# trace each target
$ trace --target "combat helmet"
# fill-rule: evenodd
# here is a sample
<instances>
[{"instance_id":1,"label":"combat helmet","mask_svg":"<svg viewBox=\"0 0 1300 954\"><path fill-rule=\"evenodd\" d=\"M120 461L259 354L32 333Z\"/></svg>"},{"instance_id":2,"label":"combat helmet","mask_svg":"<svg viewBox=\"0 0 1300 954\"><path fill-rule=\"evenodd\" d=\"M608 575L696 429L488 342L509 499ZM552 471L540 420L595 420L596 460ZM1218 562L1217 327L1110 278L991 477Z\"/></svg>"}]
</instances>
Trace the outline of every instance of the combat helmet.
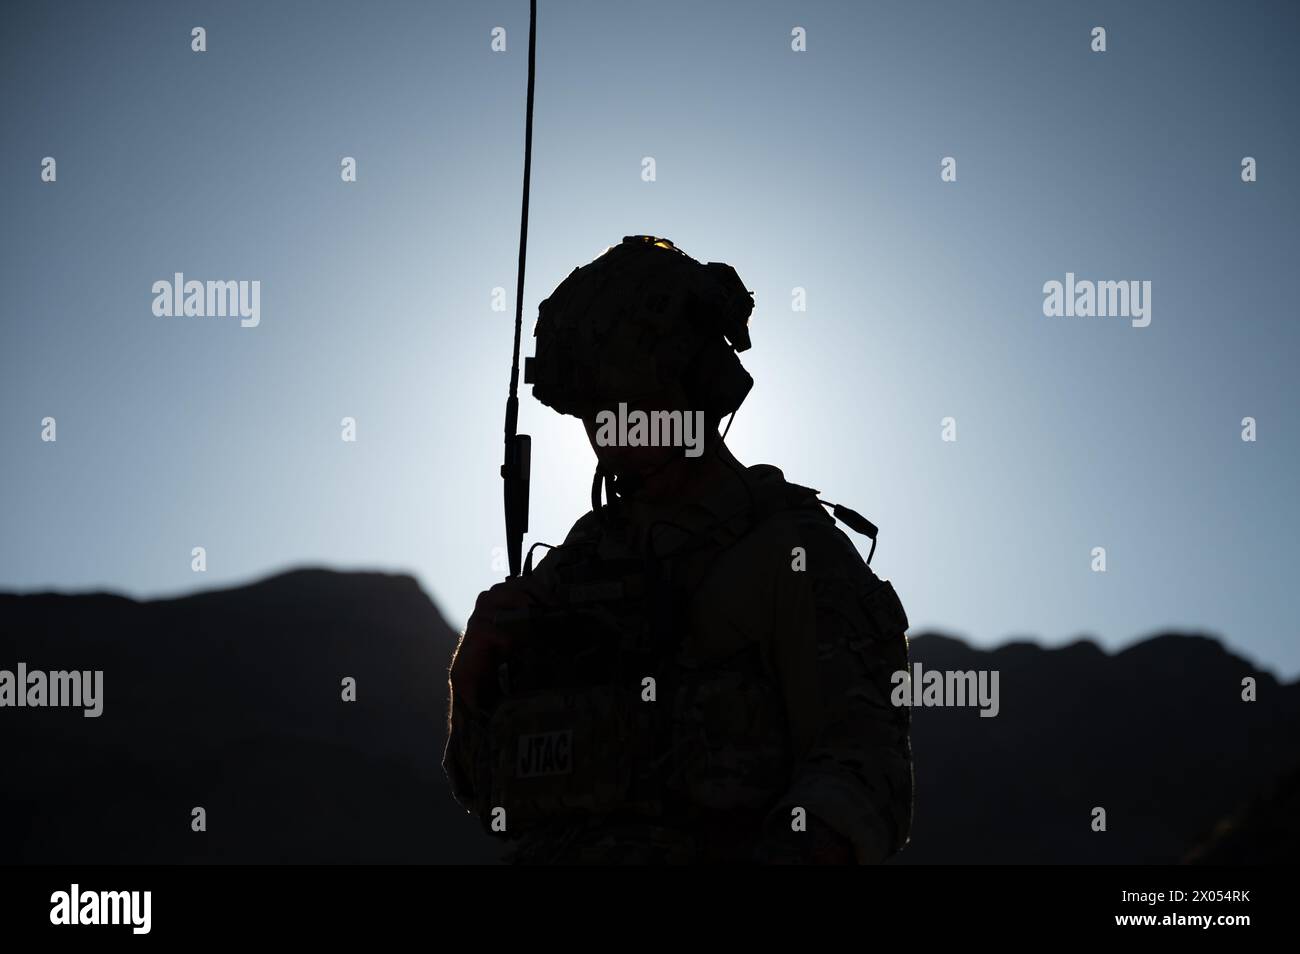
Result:
<instances>
[{"instance_id":1,"label":"combat helmet","mask_svg":"<svg viewBox=\"0 0 1300 954\"><path fill-rule=\"evenodd\" d=\"M581 416L602 402L636 399L680 383L694 407L715 422L739 408L754 382L735 354L751 347L747 324L754 300L731 265L716 262L700 263L660 236L634 235L611 247L587 265L575 268L541 304L535 329L536 355L525 362L525 382L533 385L534 398L561 413Z\"/></svg>"}]
</instances>

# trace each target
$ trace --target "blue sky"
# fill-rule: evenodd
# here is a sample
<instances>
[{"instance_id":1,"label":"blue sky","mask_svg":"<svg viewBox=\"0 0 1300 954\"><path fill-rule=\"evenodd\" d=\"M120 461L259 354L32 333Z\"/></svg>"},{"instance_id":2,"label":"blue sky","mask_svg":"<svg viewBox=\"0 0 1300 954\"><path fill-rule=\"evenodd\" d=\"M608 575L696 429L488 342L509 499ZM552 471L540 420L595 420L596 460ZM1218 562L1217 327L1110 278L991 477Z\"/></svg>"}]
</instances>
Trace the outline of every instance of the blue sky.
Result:
<instances>
[{"instance_id":1,"label":"blue sky","mask_svg":"<svg viewBox=\"0 0 1300 954\"><path fill-rule=\"evenodd\" d=\"M772 463L881 525L875 570L895 583L917 631L936 627L987 646L1018 636L1058 644L1086 634L1113 649L1168 626L1209 632L1281 676L1300 673L1288 567L1297 537L1297 332L1292 280L1298 189L1285 164L1296 153L1297 7L1280 3L608 3L541 0L525 350L536 306L567 273L628 233L664 234L698 259L731 262L757 297L746 364L758 381L728 439L742 461ZM502 545L498 468L513 307L527 40L527 3L48 3L13 6L1 41L4 314L0 317L0 587L161 595L242 582L300 563L414 573L456 624L495 578L492 549ZM592 458L579 424L530 400L526 387L520 426L535 439L532 539L555 542L586 507ZM152 283L180 271L190 278L260 280L262 323L154 317ZM1152 282L1152 323L1043 317L1043 283L1066 276ZM1107 573L1090 572L1092 547L1107 547ZM340 181L341 157L357 158L358 182ZM1258 182L1241 182L1241 157L1258 159ZM191 548L207 548L207 574L190 571ZM190 51L191 27L206 27L208 52ZM40 182L42 157L56 157L58 182ZM43 417L57 418L57 443L39 440ZM940 182L942 157L957 159L957 182ZM807 53L789 49L793 26L807 29ZM490 51L493 27L507 28L507 53ZM1242 417L1258 420L1258 441L1240 440ZM342 417L357 419L357 442L340 440ZM956 418L958 441L940 441L940 421ZM1107 28L1107 52L1088 48L1096 25ZM511 311L490 309L495 286L505 287ZM792 288L807 289L807 312L791 310ZM641 180L642 157L655 157L657 181Z\"/></svg>"}]
</instances>

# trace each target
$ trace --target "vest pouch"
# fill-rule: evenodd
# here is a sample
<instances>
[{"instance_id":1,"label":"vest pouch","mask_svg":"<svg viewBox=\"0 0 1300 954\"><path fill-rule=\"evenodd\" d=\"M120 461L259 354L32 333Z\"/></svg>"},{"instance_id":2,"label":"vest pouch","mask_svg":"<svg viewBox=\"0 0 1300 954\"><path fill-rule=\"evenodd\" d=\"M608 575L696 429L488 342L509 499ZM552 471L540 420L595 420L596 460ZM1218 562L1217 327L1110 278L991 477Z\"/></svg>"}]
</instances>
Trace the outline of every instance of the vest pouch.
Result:
<instances>
[{"instance_id":1,"label":"vest pouch","mask_svg":"<svg viewBox=\"0 0 1300 954\"><path fill-rule=\"evenodd\" d=\"M749 664L738 669L687 672L678 688L673 709L673 787L695 805L718 810L754 809L770 803L789 783L791 755L785 711L780 691L762 672L753 653Z\"/></svg>"},{"instance_id":2,"label":"vest pouch","mask_svg":"<svg viewBox=\"0 0 1300 954\"><path fill-rule=\"evenodd\" d=\"M491 776L489 804L481 806L488 826L493 808L505 808L506 834L524 832L535 824L631 809L653 810L654 805L638 804L632 796L635 782L653 761L652 703L641 703L638 689L609 685L525 693L505 698L496 709L487 727Z\"/></svg>"}]
</instances>

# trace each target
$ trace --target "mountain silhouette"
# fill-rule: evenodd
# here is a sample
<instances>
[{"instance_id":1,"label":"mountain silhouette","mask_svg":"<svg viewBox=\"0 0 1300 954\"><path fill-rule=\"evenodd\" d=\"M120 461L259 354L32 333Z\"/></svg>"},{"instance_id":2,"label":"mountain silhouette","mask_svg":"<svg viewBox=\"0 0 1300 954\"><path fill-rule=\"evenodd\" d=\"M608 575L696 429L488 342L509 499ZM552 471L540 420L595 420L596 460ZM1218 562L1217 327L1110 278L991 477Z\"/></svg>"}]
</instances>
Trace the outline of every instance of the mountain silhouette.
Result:
<instances>
[{"instance_id":1,"label":"mountain silhouette","mask_svg":"<svg viewBox=\"0 0 1300 954\"><path fill-rule=\"evenodd\" d=\"M0 670L103 670L103 715L85 719L80 709L0 708L0 746L10 770L0 791L0 863L492 863L501 847L452 801L439 763L446 729L446 670L457 636L416 582L407 576L300 569L241 587L143 603L112 595L0 595ZM930 633L911 639L911 659L925 670L999 670L1000 712L982 719L978 709L915 708L913 718L916 795L912 842L895 863L1169 863L1184 860L1246 863L1294 852L1299 835L1278 805L1295 805L1299 739L1300 684L1281 684L1206 636L1163 634L1110 656L1086 640L1057 650L1020 642L985 651ZM1242 678L1256 678L1258 701L1241 701ZM192 809L206 812L206 831L191 831ZM1106 831L1093 831L1093 809L1105 809ZM355 679L356 701L343 701L344 679Z\"/></svg>"},{"instance_id":2,"label":"mountain silhouette","mask_svg":"<svg viewBox=\"0 0 1300 954\"><path fill-rule=\"evenodd\" d=\"M104 670L104 709L100 718L85 719L80 710L0 709L0 746L21 769L0 789L0 861L56 863L482 862L496 859L497 848L451 798L440 765L446 718L446 669L457 637L413 578L303 569L248 586L144 603L107 595L0 596L0 668ZM191 831L191 811L203 806L208 830ZM342 701L344 677L355 679L356 702Z\"/></svg>"},{"instance_id":3,"label":"mountain silhouette","mask_svg":"<svg viewBox=\"0 0 1300 954\"><path fill-rule=\"evenodd\" d=\"M1225 649L1218 641L1201 635L1162 634L1110 655L1088 640L1051 650L1020 641L986 652L937 634L911 640L911 659L928 669L999 670L1001 710L996 718L980 718L977 709L916 708L913 712L915 791L914 838L898 863L1063 863L1168 864L1185 860L1190 849L1246 798L1300 760L1300 684L1285 685ZM1242 680L1248 676L1257 680L1257 702L1242 702ZM1106 831L1093 831L1093 809L1105 809Z\"/></svg>"}]
</instances>

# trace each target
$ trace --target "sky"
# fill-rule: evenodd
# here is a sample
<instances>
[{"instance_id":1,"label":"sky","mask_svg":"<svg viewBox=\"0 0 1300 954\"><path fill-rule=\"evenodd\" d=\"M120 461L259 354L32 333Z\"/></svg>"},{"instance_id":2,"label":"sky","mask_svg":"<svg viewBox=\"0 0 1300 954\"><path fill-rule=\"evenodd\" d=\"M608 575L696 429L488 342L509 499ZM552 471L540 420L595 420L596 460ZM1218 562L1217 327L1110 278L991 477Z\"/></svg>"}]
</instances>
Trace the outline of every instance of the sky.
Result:
<instances>
[{"instance_id":1,"label":"sky","mask_svg":"<svg viewBox=\"0 0 1300 954\"><path fill-rule=\"evenodd\" d=\"M771 464L881 526L873 569L896 586L916 633L937 629L986 647L1022 637L1057 646L1086 636L1113 650L1166 628L1208 633L1284 679L1300 673L1290 565L1297 537L1297 330L1293 276L1299 188L1284 164L1295 155L1300 7L1290 3L540 2L524 349L530 355L536 306L572 270L629 234L665 235L698 260L730 262L756 297L746 366L757 380L727 439L742 462ZM0 590L111 590L146 599L239 584L300 564L412 573L458 626L480 590L501 579L501 425L509 373L522 168L528 16L527 2L70 2L11 4L0 40L0 257L5 291L0 326ZM523 387L520 429L534 436L531 541L557 542L588 505L592 455L579 423L537 404ZM153 284L180 272L188 279L260 282L260 320L155 316ZM1045 282L1150 281L1150 321L1044 315ZM1242 157L1256 159L1257 181L1242 182ZM356 159L356 182L342 181L343 157ZM1256 441L1242 441L1242 418L1256 419Z\"/></svg>"}]
</instances>

